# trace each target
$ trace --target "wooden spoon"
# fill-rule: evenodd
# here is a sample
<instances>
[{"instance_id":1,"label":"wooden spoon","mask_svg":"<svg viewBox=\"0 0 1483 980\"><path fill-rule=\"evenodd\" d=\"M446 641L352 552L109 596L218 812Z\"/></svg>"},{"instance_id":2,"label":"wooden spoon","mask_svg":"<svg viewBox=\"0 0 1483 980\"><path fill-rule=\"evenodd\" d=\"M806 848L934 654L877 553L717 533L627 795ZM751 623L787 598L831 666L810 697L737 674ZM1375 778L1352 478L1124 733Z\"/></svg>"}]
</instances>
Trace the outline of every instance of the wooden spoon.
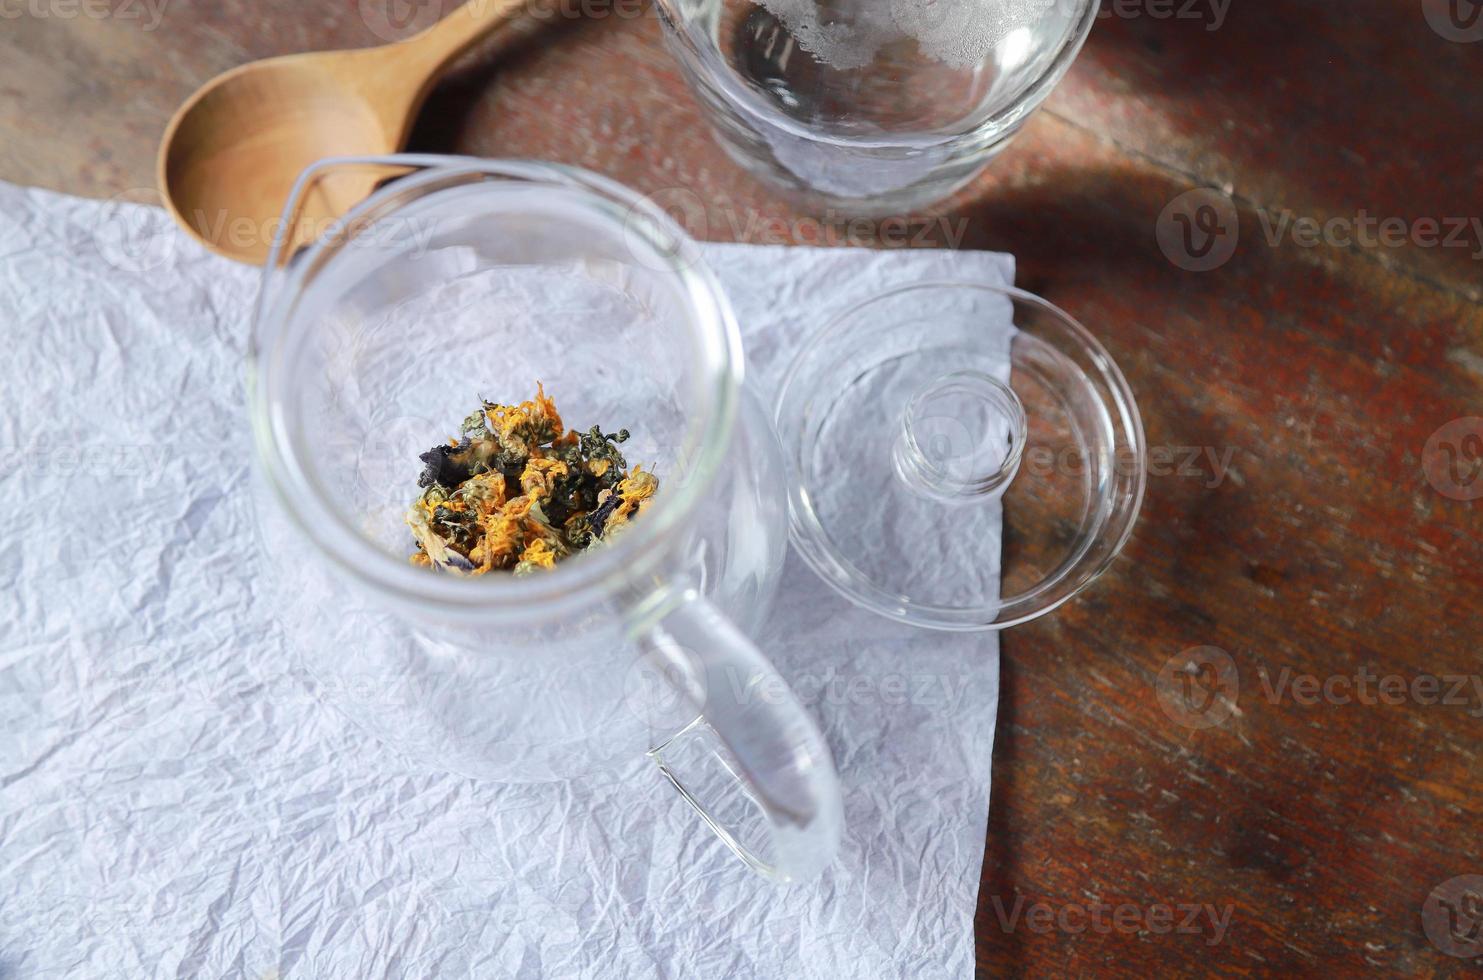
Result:
<instances>
[{"instance_id":1,"label":"wooden spoon","mask_svg":"<svg viewBox=\"0 0 1483 980\"><path fill-rule=\"evenodd\" d=\"M526 0L470 0L447 17L406 41L372 48L281 56L244 65L219 75L193 94L178 110L165 131L158 160L159 190L170 213L188 233L217 254L252 264L263 264L280 229L277 221L297 177L310 164L324 157L394 153L403 146L422 102L448 66L475 43L519 13ZM322 227L371 193L377 174L344 175L306 204L305 223Z\"/></svg>"}]
</instances>

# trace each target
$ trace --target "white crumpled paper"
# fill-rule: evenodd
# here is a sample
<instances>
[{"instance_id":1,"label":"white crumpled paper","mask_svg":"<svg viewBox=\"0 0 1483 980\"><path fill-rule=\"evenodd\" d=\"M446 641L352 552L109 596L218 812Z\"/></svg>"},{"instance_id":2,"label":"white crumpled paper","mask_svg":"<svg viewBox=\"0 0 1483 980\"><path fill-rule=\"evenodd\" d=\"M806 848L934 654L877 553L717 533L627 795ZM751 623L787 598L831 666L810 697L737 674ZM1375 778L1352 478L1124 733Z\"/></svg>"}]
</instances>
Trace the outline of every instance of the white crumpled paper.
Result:
<instances>
[{"instance_id":1,"label":"white crumpled paper","mask_svg":"<svg viewBox=\"0 0 1483 980\"><path fill-rule=\"evenodd\" d=\"M6 533L0 556L0 977L725 977L852 978L972 976L973 920L984 843L998 687L997 636L919 632L849 606L791 557L766 647L822 723L844 782L847 828L838 863L814 883L782 888L750 873L699 822L646 759L604 779L513 787L406 769L306 693L288 673L288 646L262 588L248 481L250 442L242 395L243 355L257 273L207 254L176 233L163 212L0 185L0 316L7 332L0 371L0 501ZM753 380L770 396L796 340L837 310L887 286L945 277L1009 282L1012 259L985 253L789 249L712 245L707 253L740 314Z\"/></svg>"}]
</instances>

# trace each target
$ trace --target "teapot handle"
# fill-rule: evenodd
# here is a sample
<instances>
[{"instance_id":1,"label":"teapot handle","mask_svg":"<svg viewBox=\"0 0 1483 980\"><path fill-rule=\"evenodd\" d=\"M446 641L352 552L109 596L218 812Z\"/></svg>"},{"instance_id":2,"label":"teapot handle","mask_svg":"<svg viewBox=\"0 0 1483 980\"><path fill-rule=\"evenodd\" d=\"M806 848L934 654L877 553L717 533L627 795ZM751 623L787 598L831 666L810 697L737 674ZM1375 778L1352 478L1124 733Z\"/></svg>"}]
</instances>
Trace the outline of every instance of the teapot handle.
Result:
<instances>
[{"instance_id":1,"label":"teapot handle","mask_svg":"<svg viewBox=\"0 0 1483 980\"><path fill-rule=\"evenodd\" d=\"M755 871L790 883L815 877L836 855L843 826L841 791L829 749L819 729L772 665L726 616L691 588L675 595L641 633L640 644L648 667L662 675L669 694L679 696L681 714L665 713L683 727L656 731L656 742L648 755L721 840Z\"/></svg>"}]
</instances>

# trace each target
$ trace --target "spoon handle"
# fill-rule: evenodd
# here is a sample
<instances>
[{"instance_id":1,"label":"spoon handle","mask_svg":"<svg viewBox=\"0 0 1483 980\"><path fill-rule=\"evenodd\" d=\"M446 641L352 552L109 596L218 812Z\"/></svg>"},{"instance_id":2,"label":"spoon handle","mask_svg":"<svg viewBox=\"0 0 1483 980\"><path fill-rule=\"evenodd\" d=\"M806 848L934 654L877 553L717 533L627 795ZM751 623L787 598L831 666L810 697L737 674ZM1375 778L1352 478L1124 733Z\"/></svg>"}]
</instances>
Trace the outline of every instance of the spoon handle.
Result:
<instances>
[{"instance_id":1,"label":"spoon handle","mask_svg":"<svg viewBox=\"0 0 1483 980\"><path fill-rule=\"evenodd\" d=\"M403 56L417 62L430 79L435 78L454 60L495 29L514 20L529 0L468 0L441 20L406 41L402 47Z\"/></svg>"}]
</instances>

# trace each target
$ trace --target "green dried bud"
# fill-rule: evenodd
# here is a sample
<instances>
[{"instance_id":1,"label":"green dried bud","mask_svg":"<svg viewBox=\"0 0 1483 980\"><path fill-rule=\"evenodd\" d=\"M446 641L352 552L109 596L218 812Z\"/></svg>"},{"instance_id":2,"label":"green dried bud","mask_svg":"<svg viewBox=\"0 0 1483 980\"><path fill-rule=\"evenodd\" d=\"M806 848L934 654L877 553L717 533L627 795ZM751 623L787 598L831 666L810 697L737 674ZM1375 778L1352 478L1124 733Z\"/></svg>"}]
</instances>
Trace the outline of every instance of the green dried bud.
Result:
<instances>
[{"instance_id":1,"label":"green dried bud","mask_svg":"<svg viewBox=\"0 0 1483 980\"><path fill-rule=\"evenodd\" d=\"M577 434L571 444L554 446L559 435L554 407L539 390L534 411L530 402L511 407L481 400L483 408L462 420L462 440L455 445L439 445L423 455L422 493L406 517L418 544L418 563L454 573L482 574L495 568L513 568L514 575L528 575L619 532L631 516L616 488L629 477L626 460L618 446L631 438L627 428L605 434L599 425ZM521 483L526 469L535 460L554 460L567 464L559 476L554 467L541 466L541 477L527 493ZM534 560L520 561L522 553L531 553ZM645 483L643 498L653 490ZM525 510L505 512L507 506Z\"/></svg>"},{"instance_id":2,"label":"green dried bud","mask_svg":"<svg viewBox=\"0 0 1483 980\"><path fill-rule=\"evenodd\" d=\"M484 438L490 435L487 426L487 419L484 411L480 410L467 416L461 425L461 430L468 438Z\"/></svg>"}]
</instances>

